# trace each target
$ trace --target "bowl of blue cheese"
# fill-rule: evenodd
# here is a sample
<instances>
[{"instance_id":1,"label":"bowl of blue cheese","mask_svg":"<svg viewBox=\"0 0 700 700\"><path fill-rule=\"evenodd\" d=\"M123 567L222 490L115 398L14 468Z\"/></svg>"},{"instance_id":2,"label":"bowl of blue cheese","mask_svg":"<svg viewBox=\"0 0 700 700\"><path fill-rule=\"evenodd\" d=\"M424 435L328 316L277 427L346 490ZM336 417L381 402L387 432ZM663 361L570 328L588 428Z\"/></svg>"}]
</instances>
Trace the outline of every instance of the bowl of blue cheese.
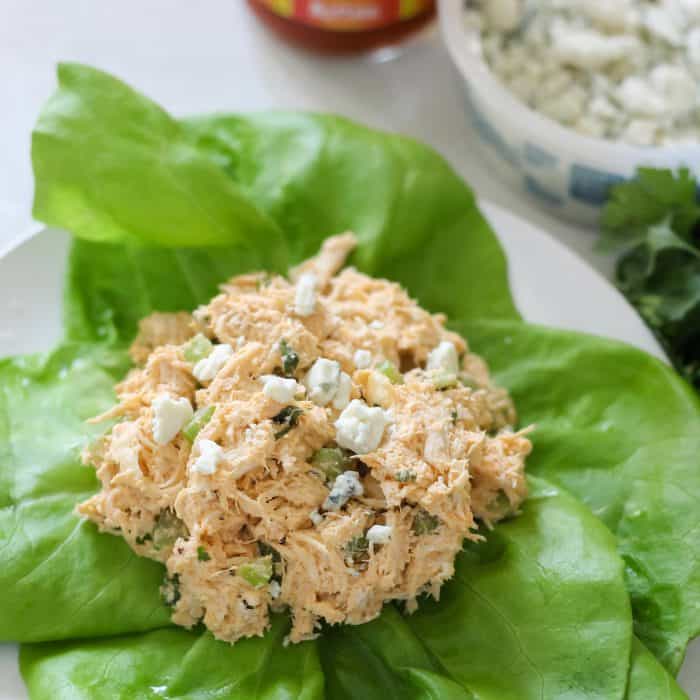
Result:
<instances>
[{"instance_id":1,"label":"bowl of blue cheese","mask_svg":"<svg viewBox=\"0 0 700 700\"><path fill-rule=\"evenodd\" d=\"M448 49L464 81L468 119L483 146L485 156L503 180L526 191L540 203L566 219L594 225L613 185L632 176L638 166L700 168L700 0L471 0L439 0L440 23Z\"/></svg>"}]
</instances>

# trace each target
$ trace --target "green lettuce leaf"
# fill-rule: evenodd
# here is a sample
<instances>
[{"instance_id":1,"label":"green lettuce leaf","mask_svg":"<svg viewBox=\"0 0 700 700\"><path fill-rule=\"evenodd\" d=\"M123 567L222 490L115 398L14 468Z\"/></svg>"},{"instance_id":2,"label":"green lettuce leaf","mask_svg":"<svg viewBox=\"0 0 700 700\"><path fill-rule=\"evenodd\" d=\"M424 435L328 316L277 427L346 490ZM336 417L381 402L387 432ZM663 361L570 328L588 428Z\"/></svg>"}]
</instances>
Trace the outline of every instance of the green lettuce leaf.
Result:
<instances>
[{"instance_id":1,"label":"green lettuce leaf","mask_svg":"<svg viewBox=\"0 0 700 700\"><path fill-rule=\"evenodd\" d=\"M479 699L498 700L545 697L562 699L608 697L613 688L625 688L629 658L619 658L628 652L631 639L619 628L628 605L627 593L618 588L616 572L621 563L615 553L615 538L576 500L541 480L529 479L530 495L521 515L487 533L487 542L467 545L465 553L459 560L454 582L443 590L440 601L427 603L420 614L408 618L408 624L452 678L470 688ZM578 672L584 658L586 674ZM460 630L453 634L445 634L448 629ZM507 669L501 662L507 658Z\"/></svg>"},{"instance_id":2,"label":"green lettuce leaf","mask_svg":"<svg viewBox=\"0 0 700 700\"><path fill-rule=\"evenodd\" d=\"M631 595L637 635L672 673L678 670L688 641L700 632L700 438L700 402L692 390L669 367L646 354L616 342L573 333L504 322L472 324L466 331L474 349L486 356L498 382L510 389L524 424L535 423L533 455L528 459L528 471L543 476L576 494L617 536L619 550L627 565L627 583Z\"/></svg>"},{"instance_id":3,"label":"green lettuce leaf","mask_svg":"<svg viewBox=\"0 0 700 700\"><path fill-rule=\"evenodd\" d=\"M326 236L353 229L362 243L355 261L373 275L386 276L407 285L423 305L456 318L481 317L517 318L509 290L504 255L477 206L472 192L439 155L426 146L405 137L378 132L336 116L279 113L176 121L153 102L104 72L68 63L59 67L59 89L46 105L33 134L32 154L36 185L34 217L88 241L201 248L218 244L245 251L247 263L277 272L315 252ZM217 252L181 250L170 257L160 250L139 269L119 256L112 268L123 264L131 273L125 292L146 286L141 277L159 269L163 285L184 275L178 264L191 255L199 266ZM112 277L94 283L108 296L119 293ZM221 271L228 273L237 251L223 252ZM75 309L68 306L69 330L85 331L72 319ZM97 302L91 312L109 315L112 309ZM98 255L94 247L83 257ZM103 249L105 258L115 249ZM81 265L79 274L91 274Z\"/></svg>"},{"instance_id":4,"label":"green lettuce leaf","mask_svg":"<svg viewBox=\"0 0 700 700\"><path fill-rule=\"evenodd\" d=\"M529 463L531 470L546 462L546 474L572 490L623 539L621 546L629 564L629 584L634 595L637 630L644 642L673 670L679 667L687 641L697 634L700 625L696 610L700 595L698 568L700 549L692 533L700 521L693 506L700 494L696 429L700 415L695 397L671 372L643 354L617 344L572 334L547 333L519 323L491 327L482 346L476 325L461 328L498 371L498 379L510 386L525 421L539 424L535 435L537 448ZM105 335L100 318L129 319L128 324L119 323L126 335L149 307L149 299L157 299L156 308L167 310L181 309L180 301L169 303L170 282L187 266L188 285L182 285L179 293L188 294L191 286L204 290L212 289L218 270L208 265L190 265L189 260L201 252L145 250L143 258L133 253L140 249L109 249L109 254L94 254L84 246L99 246L79 241L75 244L70 293L84 305L99 306L89 319L95 334ZM669 483L676 481L685 485L677 494L659 493L652 482L638 483L632 477L640 468L653 475L661 463L667 466ZM124 277L133 275L136 268L147 282L145 295L130 296ZM622 514L625 509L633 513L637 508L656 515L650 524ZM541 430L550 418L558 429L551 435ZM687 536L678 539L676 523ZM102 279L112 280L105 287L99 283ZM129 258L132 266L119 264ZM591 426L594 416L601 424ZM528 388L518 392L520 382ZM672 567L667 552L673 552ZM192 293L191 302L200 300Z\"/></svg>"},{"instance_id":5,"label":"green lettuce leaf","mask_svg":"<svg viewBox=\"0 0 700 700\"><path fill-rule=\"evenodd\" d=\"M0 639L28 641L124 633L155 628L169 623L169 610L160 602L158 589L163 576L160 564L136 556L121 538L98 534L96 527L74 516L73 507L98 489L94 471L79 464L79 449L105 429L87 425L84 421L114 404L113 382L127 369L124 355L99 347L64 346L46 355L0 361L0 587Z\"/></svg>"},{"instance_id":6,"label":"green lettuce leaf","mask_svg":"<svg viewBox=\"0 0 700 700\"><path fill-rule=\"evenodd\" d=\"M61 64L58 68L59 90L51 97L41 115L32 135L32 160L36 177L34 216L51 225L66 228L78 236L104 242L127 241L175 246L238 245L255 250L275 250L278 254L276 269L284 269L287 263L285 240L276 224L270 220L213 160L190 144L181 125L152 101L140 97L120 81L100 71L74 64Z\"/></svg>"},{"instance_id":7,"label":"green lettuce leaf","mask_svg":"<svg viewBox=\"0 0 700 700\"><path fill-rule=\"evenodd\" d=\"M635 638L632 645L632 654L626 700L687 700L687 696L673 678L652 654Z\"/></svg>"},{"instance_id":8,"label":"green lettuce leaf","mask_svg":"<svg viewBox=\"0 0 700 700\"><path fill-rule=\"evenodd\" d=\"M476 205L473 193L441 157L425 145L407 138L372 130L336 116L292 113L271 113L248 116L226 115L186 120L185 127L194 143L211 154L287 234L295 262L315 253L325 237L349 229L357 234L361 244L352 262L370 275L387 277L406 285L423 306L455 318L488 317L517 318L508 286L505 260L497 240Z\"/></svg>"},{"instance_id":9,"label":"green lettuce leaf","mask_svg":"<svg viewBox=\"0 0 700 700\"><path fill-rule=\"evenodd\" d=\"M244 640L233 646L214 641L208 633L165 630L105 640L53 643L24 647L20 665L34 700L143 697L154 687L162 697L237 698L319 697L376 699L399 697L411 699L508 700L623 697L627 683L632 626L621 561L615 551L615 541L606 528L577 501L541 480L531 481L532 495L520 516L489 534L488 542L471 546L459 557L456 577L444 587L440 604L425 602L414 616L404 616L388 605L381 617L368 625L327 628L318 641L284 647L281 643L286 623L278 619L263 639Z\"/></svg>"},{"instance_id":10,"label":"green lettuce leaf","mask_svg":"<svg viewBox=\"0 0 700 700\"><path fill-rule=\"evenodd\" d=\"M20 667L32 700L131 700L135 698L197 698L201 700L226 700L233 698L264 700L321 700L323 696L323 680L316 645L310 644L282 647L285 622L278 618L265 637L243 640L234 646L215 641L208 633L187 632L181 629L163 629L144 634L108 638L82 642L63 642L24 646L21 651Z\"/></svg>"}]
</instances>

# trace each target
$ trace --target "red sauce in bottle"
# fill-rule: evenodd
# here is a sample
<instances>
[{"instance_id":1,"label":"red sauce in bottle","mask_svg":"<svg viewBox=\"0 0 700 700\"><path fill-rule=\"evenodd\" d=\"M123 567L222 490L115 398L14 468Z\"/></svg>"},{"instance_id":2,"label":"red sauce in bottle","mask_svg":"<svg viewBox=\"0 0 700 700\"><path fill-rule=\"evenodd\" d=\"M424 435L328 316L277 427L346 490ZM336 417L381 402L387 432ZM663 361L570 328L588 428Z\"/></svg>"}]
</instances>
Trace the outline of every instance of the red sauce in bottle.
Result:
<instances>
[{"instance_id":1,"label":"red sauce in bottle","mask_svg":"<svg viewBox=\"0 0 700 700\"><path fill-rule=\"evenodd\" d=\"M249 4L260 19L277 34L289 42L300 47L328 54L345 54L365 52L396 44L425 25L435 15L435 0L248 0Z\"/></svg>"}]
</instances>

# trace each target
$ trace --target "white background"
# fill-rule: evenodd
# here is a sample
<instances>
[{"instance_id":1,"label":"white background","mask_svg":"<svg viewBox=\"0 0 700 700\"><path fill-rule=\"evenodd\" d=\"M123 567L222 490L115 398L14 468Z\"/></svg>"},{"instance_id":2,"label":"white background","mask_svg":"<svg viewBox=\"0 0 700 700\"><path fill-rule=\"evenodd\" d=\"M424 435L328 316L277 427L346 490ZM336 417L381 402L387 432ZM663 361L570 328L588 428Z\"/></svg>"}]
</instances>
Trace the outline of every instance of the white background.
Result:
<instances>
[{"instance_id":1,"label":"white background","mask_svg":"<svg viewBox=\"0 0 700 700\"><path fill-rule=\"evenodd\" d=\"M65 60L85 62L117 74L177 115L213 111L243 111L278 107L337 112L381 128L403 132L433 145L450 160L480 195L529 219L571 246L607 275L611 262L593 252L595 235L559 222L536 209L524 196L503 189L485 170L475 151L476 141L467 126L463 109L461 84L435 29L426 33L399 58L381 65L364 59L319 59L285 46L259 25L242 0L163 0L103 2L92 0L0 0L0 251L29 228L32 183L29 148L30 131L41 106L55 86L54 63Z\"/></svg>"}]
</instances>

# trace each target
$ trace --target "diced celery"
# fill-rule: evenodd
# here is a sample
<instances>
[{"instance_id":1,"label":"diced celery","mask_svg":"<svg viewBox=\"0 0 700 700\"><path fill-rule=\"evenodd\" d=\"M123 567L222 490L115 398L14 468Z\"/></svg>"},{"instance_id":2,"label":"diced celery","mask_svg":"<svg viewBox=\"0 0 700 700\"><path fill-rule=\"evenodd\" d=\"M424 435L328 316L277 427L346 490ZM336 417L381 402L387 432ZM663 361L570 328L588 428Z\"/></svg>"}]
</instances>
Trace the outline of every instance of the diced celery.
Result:
<instances>
[{"instance_id":1,"label":"diced celery","mask_svg":"<svg viewBox=\"0 0 700 700\"><path fill-rule=\"evenodd\" d=\"M273 574L273 564L271 555L253 560L238 567L237 572L247 583L256 588L260 588L267 585Z\"/></svg>"},{"instance_id":2,"label":"diced celery","mask_svg":"<svg viewBox=\"0 0 700 700\"><path fill-rule=\"evenodd\" d=\"M201 429L209 422L215 410L215 406L211 405L212 406L203 407L197 410L194 414L192 418L182 430L183 435L191 444L196 438Z\"/></svg>"},{"instance_id":3,"label":"diced celery","mask_svg":"<svg viewBox=\"0 0 700 700\"><path fill-rule=\"evenodd\" d=\"M347 452L338 447L328 447L317 450L312 457L311 462L312 466L323 473L328 481L332 481L341 473L349 469L352 463Z\"/></svg>"},{"instance_id":4,"label":"diced celery","mask_svg":"<svg viewBox=\"0 0 700 700\"><path fill-rule=\"evenodd\" d=\"M207 337L200 333L196 335L183 346L183 353L185 360L191 363L196 363L205 358L210 354L213 348L213 345Z\"/></svg>"},{"instance_id":5,"label":"diced celery","mask_svg":"<svg viewBox=\"0 0 700 700\"><path fill-rule=\"evenodd\" d=\"M171 548L177 539L187 537L189 533L185 524L169 507L160 512L156 519L152 538L153 546L156 551Z\"/></svg>"},{"instance_id":6,"label":"diced celery","mask_svg":"<svg viewBox=\"0 0 700 700\"><path fill-rule=\"evenodd\" d=\"M388 378L392 384L403 384L404 382L403 376L395 365L387 360L385 360L377 366L377 370Z\"/></svg>"}]
</instances>

